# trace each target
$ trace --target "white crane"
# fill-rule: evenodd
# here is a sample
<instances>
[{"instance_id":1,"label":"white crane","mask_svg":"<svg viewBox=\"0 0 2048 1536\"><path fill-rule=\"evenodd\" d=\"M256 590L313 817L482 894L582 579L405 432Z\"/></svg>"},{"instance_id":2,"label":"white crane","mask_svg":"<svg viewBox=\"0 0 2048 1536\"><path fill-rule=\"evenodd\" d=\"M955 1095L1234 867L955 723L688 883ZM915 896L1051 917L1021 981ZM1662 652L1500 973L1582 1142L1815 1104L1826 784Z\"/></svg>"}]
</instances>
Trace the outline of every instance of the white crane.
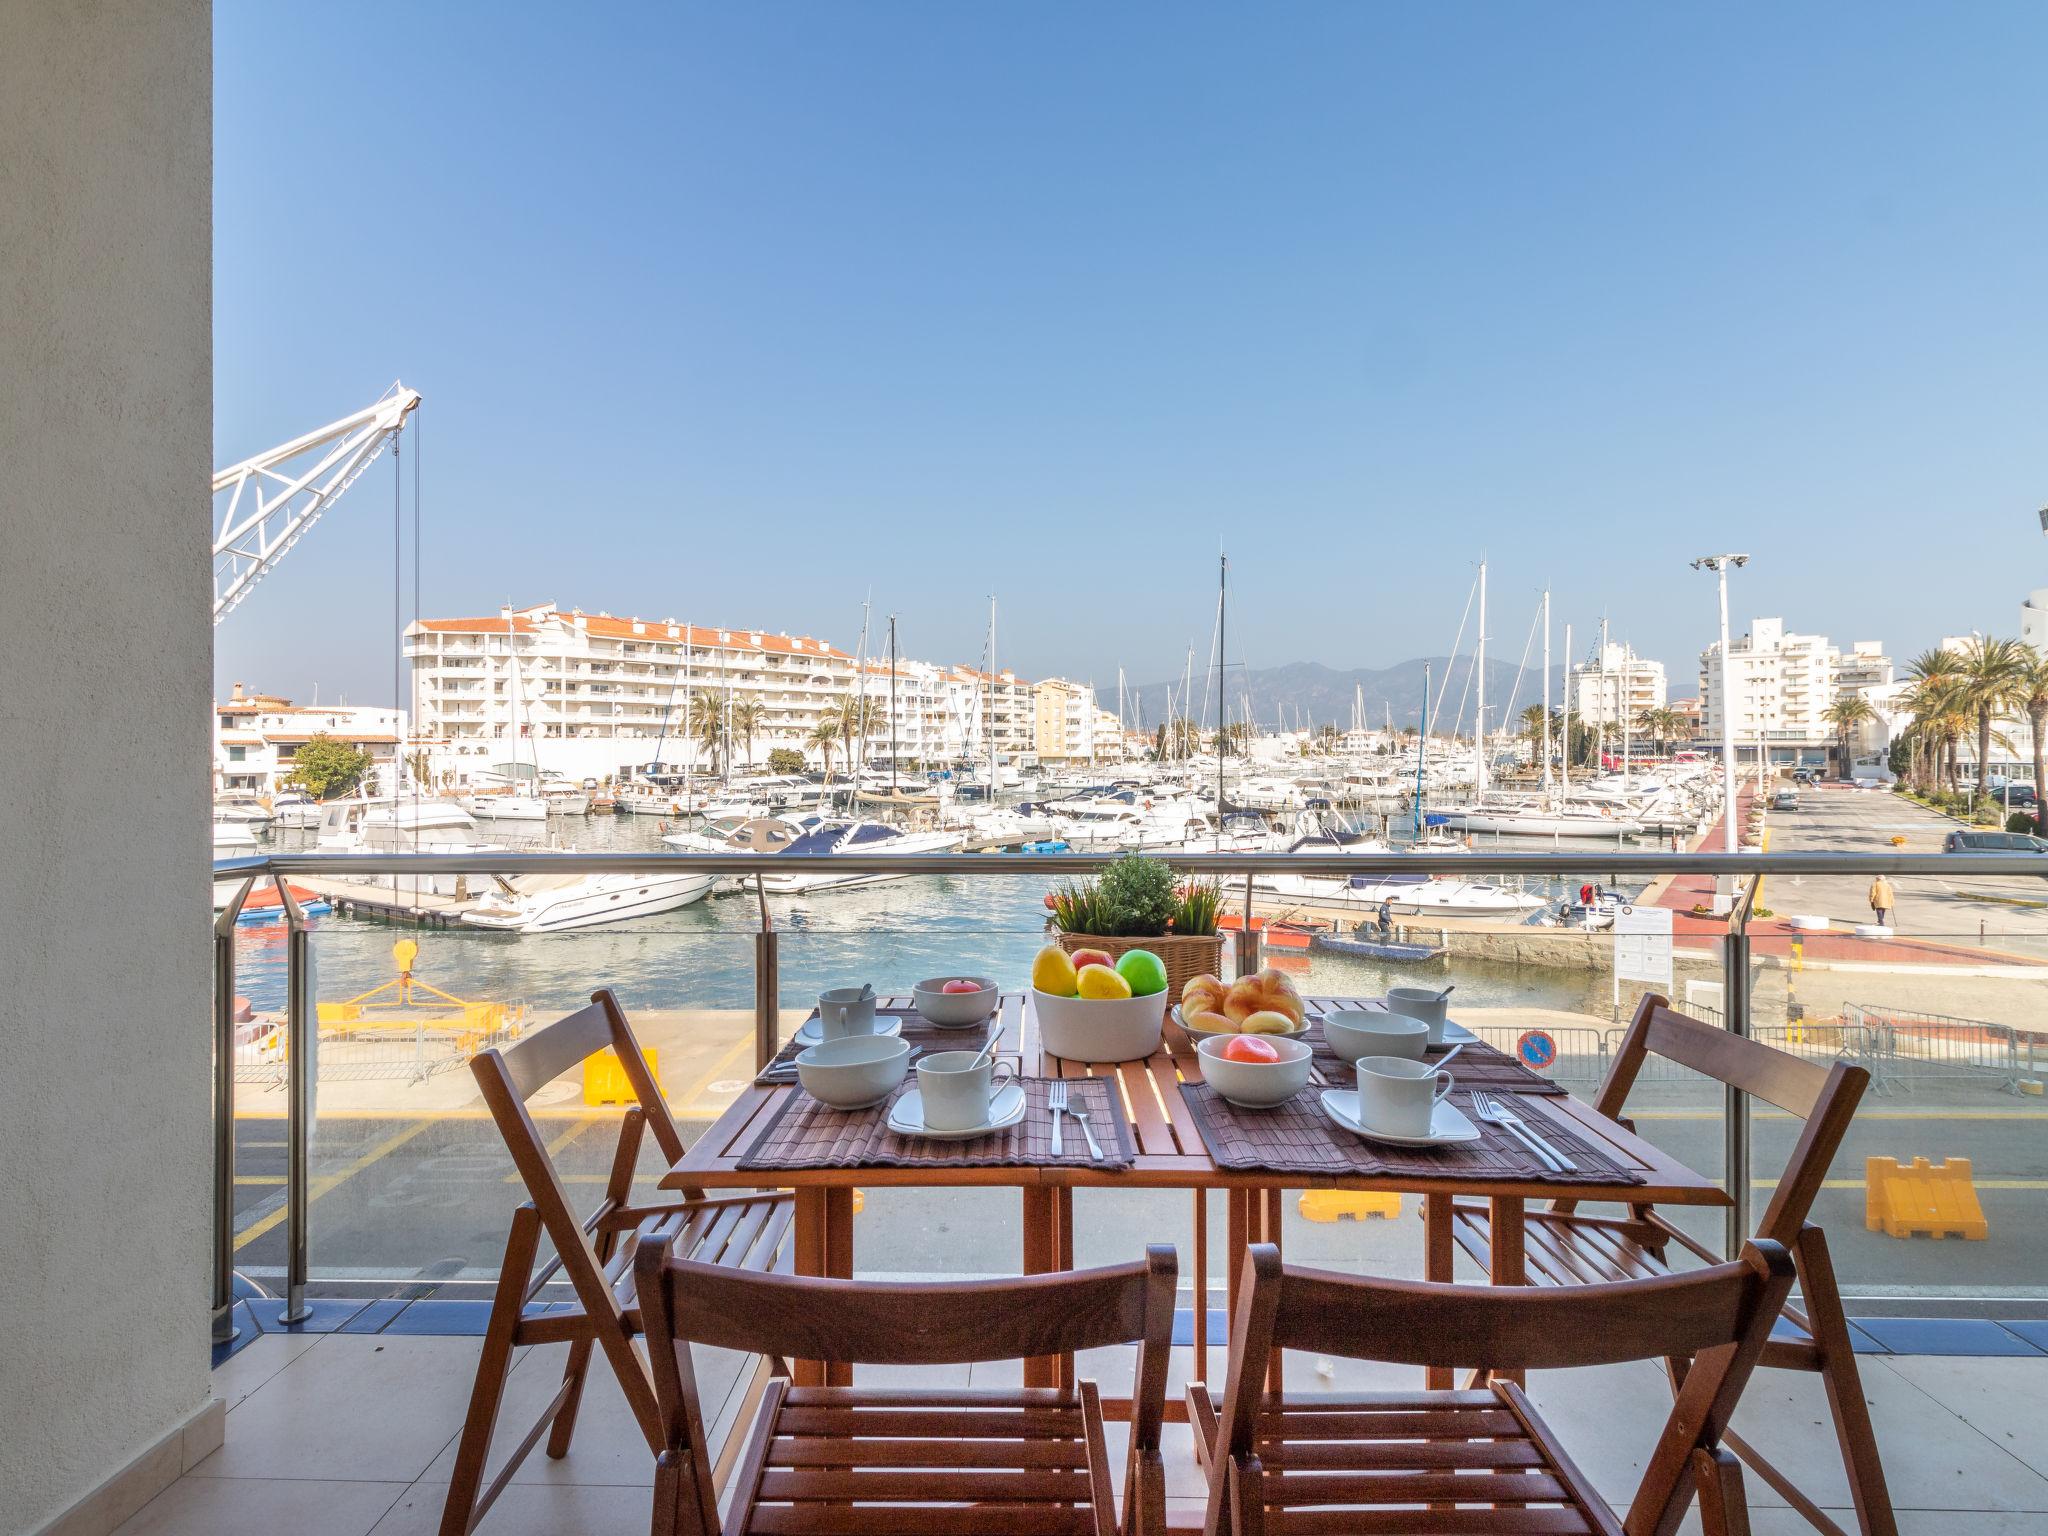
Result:
<instances>
[{"instance_id":1,"label":"white crane","mask_svg":"<svg viewBox=\"0 0 2048 1536\"><path fill-rule=\"evenodd\" d=\"M214 568L214 621L216 626L402 431L422 396L396 382L377 402L325 427L216 472L212 483L215 501Z\"/></svg>"}]
</instances>

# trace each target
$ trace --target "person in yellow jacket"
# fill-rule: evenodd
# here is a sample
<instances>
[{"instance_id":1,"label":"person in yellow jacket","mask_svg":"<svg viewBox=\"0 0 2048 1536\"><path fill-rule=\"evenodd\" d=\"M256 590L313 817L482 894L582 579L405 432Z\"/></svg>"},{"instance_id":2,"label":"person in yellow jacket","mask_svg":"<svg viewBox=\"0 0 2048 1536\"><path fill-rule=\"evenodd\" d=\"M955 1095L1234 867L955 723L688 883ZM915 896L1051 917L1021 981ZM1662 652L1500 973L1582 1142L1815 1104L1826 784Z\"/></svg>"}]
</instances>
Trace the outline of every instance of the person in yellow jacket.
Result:
<instances>
[{"instance_id":1,"label":"person in yellow jacket","mask_svg":"<svg viewBox=\"0 0 2048 1536\"><path fill-rule=\"evenodd\" d=\"M1881 927L1889 927L1896 901L1894 889L1884 875L1880 874L1873 879L1868 895L1868 902L1873 911L1876 924Z\"/></svg>"}]
</instances>

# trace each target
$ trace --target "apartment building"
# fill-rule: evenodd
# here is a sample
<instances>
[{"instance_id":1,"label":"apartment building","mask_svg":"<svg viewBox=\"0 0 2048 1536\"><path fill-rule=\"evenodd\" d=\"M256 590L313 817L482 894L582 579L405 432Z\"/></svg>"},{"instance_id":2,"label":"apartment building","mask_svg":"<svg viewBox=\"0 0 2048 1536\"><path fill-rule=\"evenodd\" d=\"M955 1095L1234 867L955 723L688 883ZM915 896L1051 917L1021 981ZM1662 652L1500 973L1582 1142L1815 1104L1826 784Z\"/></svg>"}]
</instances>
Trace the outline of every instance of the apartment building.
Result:
<instances>
[{"instance_id":1,"label":"apartment building","mask_svg":"<svg viewBox=\"0 0 2048 1536\"><path fill-rule=\"evenodd\" d=\"M695 713L708 701L758 701L761 717L751 739L735 741L737 760L763 761L774 747L802 747L821 717L836 712L852 688L855 666L849 654L813 637L562 610L547 603L475 618L426 619L410 625L405 636L415 716L438 773L459 785L502 762L538 760L542 769L576 778L615 775L627 764L711 765L711 756L695 742Z\"/></svg>"},{"instance_id":2,"label":"apartment building","mask_svg":"<svg viewBox=\"0 0 2048 1536\"><path fill-rule=\"evenodd\" d=\"M1732 642L1732 726L1738 750L1752 749L1776 763L1822 762L1837 742L1837 734L1826 713L1844 691L1882 698L1892 681L1893 666L1880 641L1858 641L1844 654L1823 636L1788 633L1780 618L1753 619L1749 633ZM1702 743L1718 747L1728 726L1722 711L1722 663L1718 641L1701 654Z\"/></svg>"},{"instance_id":3,"label":"apartment building","mask_svg":"<svg viewBox=\"0 0 2048 1536\"><path fill-rule=\"evenodd\" d=\"M1034 685L1005 670L991 675L971 667L899 658L895 665L893 705L889 662L866 662L864 691L883 723L867 740L867 761L886 767L893 747L898 768L935 767L960 761L985 762L992 743L999 762L1009 764L1035 749Z\"/></svg>"},{"instance_id":4,"label":"apartment building","mask_svg":"<svg viewBox=\"0 0 2048 1536\"><path fill-rule=\"evenodd\" d=\"M318 705L300 706L283 696L248 693L241 682L234 683L230 700L216 705L213 734L213 778L217 795L269 795L279 790L292 771L298 750L316 735L330 736L370 755L377 785L387 790L395 785L394 765L399 745L406 734L404 711L382 706Z\"/></svg>"},{"instance_id":5,"label":"apartment building","mask_svg":"<svg viewBox=\"0 0 2048 1536\"><path fill-rule=\"evenodd\" d=\"M1592 659L1577 664L1572 668L1571 691L1573 714L1591 728L1616 730L1639 719L1646 711L1665 707L1669 693L1663 662L1637 655L1629 645L1611 642L1601 645Z\"/></svg>"},{"instance_id":6,"label":"apartment building","mask_svg":"<svg viewBox=\"0 0 2048 1536\"><path fill-rule=\"evenodd\" d=\"M1117 715L1100 707L1092 685L1059 678L1041 680L1036 686L1033 735L1041 761L1121 759L1125 754L1122 727Z\"/></svg>"}]
</instances>

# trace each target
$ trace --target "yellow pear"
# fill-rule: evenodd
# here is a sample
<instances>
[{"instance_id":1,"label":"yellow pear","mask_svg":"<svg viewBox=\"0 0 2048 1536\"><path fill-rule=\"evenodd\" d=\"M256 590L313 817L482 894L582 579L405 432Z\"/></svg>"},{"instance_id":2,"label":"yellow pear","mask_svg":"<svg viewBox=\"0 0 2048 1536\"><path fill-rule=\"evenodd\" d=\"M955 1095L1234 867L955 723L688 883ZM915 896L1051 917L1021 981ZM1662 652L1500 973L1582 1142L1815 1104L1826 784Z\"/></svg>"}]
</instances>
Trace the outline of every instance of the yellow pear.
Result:
<instances>
[{"instance_id":1,"label":"yellow pear","mask_svg":"<svg viewBox=\"0 0 2048 1536\"><path fill-rule=\"evenodd\" d=\"M1115 970L1107 966L1091 965L1080 968L1077 979L1078 994L1082 999L1101 1000L1129 999L1133 994L1131 984Z\"/></svg>"},{"instance_id":2,"label":"yellow pear","mask_svg":"<svg viewBox=\"0 0 2048 1536\"><path fill-rule=\"evenodd\" d=\"M1076 969L1066 951L1055 945L1043 948L1034 959L1031 975L1032 984L1035 989L1053 996L1074 997L1077 991L1077 976Z\"/></svg>"}]
</instances>

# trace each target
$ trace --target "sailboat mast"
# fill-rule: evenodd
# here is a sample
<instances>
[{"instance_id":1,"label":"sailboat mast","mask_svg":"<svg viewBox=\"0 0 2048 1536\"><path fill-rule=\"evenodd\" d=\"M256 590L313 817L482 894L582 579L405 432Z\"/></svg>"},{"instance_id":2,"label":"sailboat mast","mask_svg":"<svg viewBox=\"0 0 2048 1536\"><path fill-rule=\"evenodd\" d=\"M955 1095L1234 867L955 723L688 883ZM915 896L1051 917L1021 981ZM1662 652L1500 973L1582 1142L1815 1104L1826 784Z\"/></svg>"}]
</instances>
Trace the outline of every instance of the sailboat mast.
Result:
<instances>
[{"instance_id":1,"label":"sailboat mast","mask_svg":"<svg viewBox=\"0 0 2048 1536\"><path fill-rule=\"evenodd\" d=\"M994 808L998 773L998 763L994 732L998 680L996 660L996 597L991 593L988 635L988 713L984 724L989 772L985 804Z\"/></svg>"},{"instance_id":2,"label":"sailboat mast","mask_svg":"<svg viewBox=\"0 0 2048 1536\"><path fill-rule=\"evenodd\" d=\"M1542 760L1541 781L1546 792L1551 786L1551 727L1550 694L1551 658L1550 645L1550 590L1546 587L1543 596L1542 730L1541 741Z\"/></svg>"},{"instance_id":3,"label":"sailboat mast","mask_svg":"<svg viewBox=\"0 0 2048 1536\"><path fill-rule=\"evenodd\" d=\"M1569 785L1570 725L1571 715L1573 667L1572 630L1569 622L1565 629L1564 652L1567 657L1567 669L1564 678L1562 716L1562 745L1561 762L1562 786L1568 793Z\"/></svg>"},{"instance_id":4,"label":"sailboat mast","mask_svg":"<svg viewBox=\"0 0 2048 1536\"><path fill-rule=\"evenodd\" d=\"M1599 664L1600 668L1600 710L1598 720L1597 755L1600 768L1604 771L1606 766L1605 733L1608 715L1613 711L1613 700L1608 683L1608 622L1604 614L1600 626Z\"/></svg>"},{"instance_id":5,"label":"sailboat mast","mask_svg":"<svg viewBox=\"0 0 2048 1536\"><path fill-rule=\"evenodd\" d=\"M1475 685L1476 689L1475 738L1476 745L1475 796L1484 796L1488 786L1486 739L1485 654L1487 615L1487 563L1482 559L1479 568L1479 584L1478 603L1479 624L1475 648Z\"/></svg>"},{"instance_id":6,"label":"sailboat mast","mask_svg":"<svg viewBox=\"0 0 2048 1536\"><path fill-rule=\"evenodd\" d=\"M1422 838L1424 766L1429 730L1429 703L1431 688L1431 664L1425 659L1425 684L1421 728L1418 734L1416 781L1413 799L1413 838L1418 841Z\"/></svg>"},{"instance_id":7,"label":"sailboat mast","mask_svg":"<svg viewBox=\"0 0 2048 1536\"><path fill-rule=\"evenodd\" d=\"M1218 848L1220 852L1222 819L1225 809L1224 774L1225 755L1228 747L1227 710L1224 683L1226 657L1227 555L1219 553L1219 585L1217 667L1218 744L1217 767L1217 820Z\"/></svg>"},{"instance_id":8,"label":"sailboat mast","mask_svg":"<svg viewBox=\"0 0 2048 1536\"><path fill-rule=\"evenodd\" d=\"M891 773L890 778L892 799L896 792L897 784L898 740L897 731L897 652L896 615L889 616L889 656Z\"/></svg>"},{"instance_id":9,"label":"sailboat mast","mask_svg":"<svg viewBox=\"0 0 2048 1536\"><path fill-rule=\"evenodd\" d=\"M684 741L688 753L685 758L686 808L694 815L694 764L696 753L696 743L691 730L691 710L692 704L691 665L692 627L687 620L684 625L683 640L682 678L685 696ZM657 749L657 762L661 755Z\"/></svg>"}]
</instances>

